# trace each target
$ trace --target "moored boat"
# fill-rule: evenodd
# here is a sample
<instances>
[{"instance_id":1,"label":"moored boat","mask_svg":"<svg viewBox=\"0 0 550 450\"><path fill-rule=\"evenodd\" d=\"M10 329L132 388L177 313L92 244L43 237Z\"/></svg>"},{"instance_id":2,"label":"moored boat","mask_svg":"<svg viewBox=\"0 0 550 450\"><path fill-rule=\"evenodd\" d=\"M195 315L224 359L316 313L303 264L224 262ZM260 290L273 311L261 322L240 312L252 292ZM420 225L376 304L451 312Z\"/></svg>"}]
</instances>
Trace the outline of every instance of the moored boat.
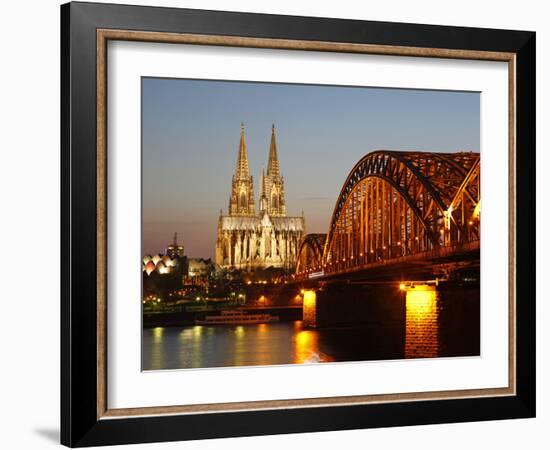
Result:
<instances>
[{"instance_id":1,"label":"moored boat","mask_svg":"<svg viewBox=\"0 0 550 450\"><path fill-rule=\"evenodd\" d=\"M244 324L254 324L275 322L279 322L279 317L266 313L247 314L242 310L225 310L227 311L222 311L220 315L206 315L205 320L196 320L195 324L199 325Z\"/></svg>"}]
</instances>

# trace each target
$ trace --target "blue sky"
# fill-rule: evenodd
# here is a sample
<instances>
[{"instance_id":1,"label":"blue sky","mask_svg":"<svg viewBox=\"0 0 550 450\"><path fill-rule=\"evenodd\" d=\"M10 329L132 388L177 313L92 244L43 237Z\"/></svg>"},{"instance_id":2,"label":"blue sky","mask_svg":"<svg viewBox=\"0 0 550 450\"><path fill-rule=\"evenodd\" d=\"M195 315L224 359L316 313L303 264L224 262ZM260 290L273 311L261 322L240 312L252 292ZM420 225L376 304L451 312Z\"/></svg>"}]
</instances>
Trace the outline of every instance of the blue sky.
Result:
<instances>
[{"instance_id":1,"label":"blue sky","mask_svg":"<svg viewBox=\"0 0 550 450\"><path fill-rule=\"evenodd\" d=\"M431 151L435 152L480 151L480 98L478 92L460 92L375 88L149 78L142 81L143 201L143 244L145 253L161 252L177 230L189 256L210 257L214 255L217 219L221 208L226 214L238 148L241 122L245 123L250 168L254 178L256 204L258 200L258 183L262 168L266 166L272 123L276 125L280 163L285 182L287 210L290 216L305 213L307 232L326 232L335 202L344 181L354 164L366 153L378 149Z\"/></svg>"}]
</instances>

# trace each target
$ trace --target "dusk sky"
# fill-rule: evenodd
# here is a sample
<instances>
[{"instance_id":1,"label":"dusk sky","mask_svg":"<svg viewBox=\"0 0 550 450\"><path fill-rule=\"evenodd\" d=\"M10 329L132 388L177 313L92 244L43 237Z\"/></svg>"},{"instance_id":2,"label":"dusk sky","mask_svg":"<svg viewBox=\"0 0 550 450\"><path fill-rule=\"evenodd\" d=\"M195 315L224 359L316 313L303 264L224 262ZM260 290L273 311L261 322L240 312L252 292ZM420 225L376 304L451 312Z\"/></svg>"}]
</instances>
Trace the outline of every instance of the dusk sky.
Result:
<instances>
[{"instance_id":1,"label":"dusk sky","mask_svg":"<svg viewBox=\"0 0 550 450\"><path fill-rule=\"evenodd\" d=\"M214 257L217 225L220 208L226 215L231 189L231 178L235 170L240 133L240 124L244 121L250 169L254 179L256 209L258 209L259 178L267 162L272 122L276 127L279 160L285 183L287 215L299 215L304 211L308 233L326 232L337 197L350 170L362 156L374 150L414 150L438 152L480 151L480 93L351 87L149 78L142 78L143 146L143 252L148 254L163 252L176 231L189 257Z\"/></svg>"}]
</instances>

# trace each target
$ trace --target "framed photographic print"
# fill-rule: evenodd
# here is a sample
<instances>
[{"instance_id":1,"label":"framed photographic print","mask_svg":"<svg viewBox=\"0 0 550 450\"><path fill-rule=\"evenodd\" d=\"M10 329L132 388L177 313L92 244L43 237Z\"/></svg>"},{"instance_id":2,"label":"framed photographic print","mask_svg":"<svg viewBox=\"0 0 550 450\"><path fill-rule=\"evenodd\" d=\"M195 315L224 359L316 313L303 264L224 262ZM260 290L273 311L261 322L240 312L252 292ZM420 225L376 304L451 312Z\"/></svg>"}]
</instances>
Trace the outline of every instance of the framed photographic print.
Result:
<instances>
[{"instance_id":1,"label":"framed photographic print","mask_svg":"<svg viewBox=\"0 0 550 450\"><path fill-rule=\"evenodd\" d=\"M62 343L62 444L84 446L530 417L535 413L535 33L528 32L70 2L61 7L62 100Z\"/></svg>"}]
</instances>

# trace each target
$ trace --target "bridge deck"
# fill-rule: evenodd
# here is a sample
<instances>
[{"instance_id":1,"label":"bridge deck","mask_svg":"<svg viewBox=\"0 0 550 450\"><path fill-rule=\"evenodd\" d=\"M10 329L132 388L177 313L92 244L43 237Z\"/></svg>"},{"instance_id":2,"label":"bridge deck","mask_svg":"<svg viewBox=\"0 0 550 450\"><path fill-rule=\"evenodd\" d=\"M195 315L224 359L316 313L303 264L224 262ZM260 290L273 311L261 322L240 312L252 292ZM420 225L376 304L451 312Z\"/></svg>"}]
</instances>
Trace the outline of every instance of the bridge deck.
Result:
<instances>
[{"instance_id":1,"label":"bridge deck","mask_svg":"<svg viewBox=\"0 0 550 450\"><path fill-rule=\"evenodd\" d=\"M446 247L440 247L436 249L424 252L418 253L353 267L345 268L338 271L310 278L306 276L294 279L295 282L300 282L309 281L314 282L336 280L344 278L349 279L403 279L403 275L410 276L414 275L427 278L433 275L433 270L434 266L462 262L472 264L479 264L480 241L474 241Z\"/></svg>"}]
</instances>

